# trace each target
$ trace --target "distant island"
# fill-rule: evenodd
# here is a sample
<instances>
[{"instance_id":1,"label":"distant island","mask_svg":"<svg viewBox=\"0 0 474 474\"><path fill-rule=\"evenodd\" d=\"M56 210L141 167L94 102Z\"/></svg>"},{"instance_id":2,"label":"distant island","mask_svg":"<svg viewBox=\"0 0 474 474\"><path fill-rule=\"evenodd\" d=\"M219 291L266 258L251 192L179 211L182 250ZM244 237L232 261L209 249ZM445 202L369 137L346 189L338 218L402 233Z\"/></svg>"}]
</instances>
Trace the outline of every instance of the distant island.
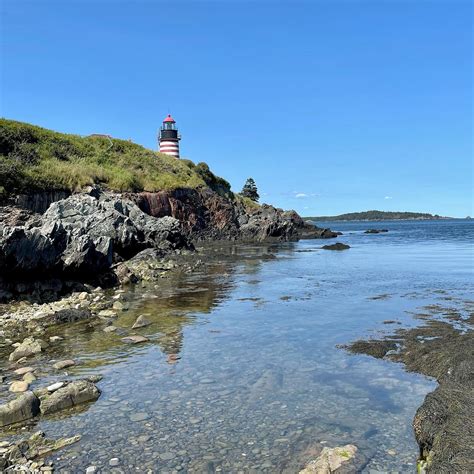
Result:
<instances>
[{"instance_id":1,"label":"distant island","mask_svg":"<svg viewBox=\"0 0 474 474\"><path fill-rule=\"evenodd\" d=\"M335 216L327 216L305 217L305 220L316 221L354 221L358 220L367 221L390 220L431 220L446 219L449 217L443 217L436 214L434 215L428 213L406 212L369 210L371 211L347 213Z\"/></svg>"}]
</instances>

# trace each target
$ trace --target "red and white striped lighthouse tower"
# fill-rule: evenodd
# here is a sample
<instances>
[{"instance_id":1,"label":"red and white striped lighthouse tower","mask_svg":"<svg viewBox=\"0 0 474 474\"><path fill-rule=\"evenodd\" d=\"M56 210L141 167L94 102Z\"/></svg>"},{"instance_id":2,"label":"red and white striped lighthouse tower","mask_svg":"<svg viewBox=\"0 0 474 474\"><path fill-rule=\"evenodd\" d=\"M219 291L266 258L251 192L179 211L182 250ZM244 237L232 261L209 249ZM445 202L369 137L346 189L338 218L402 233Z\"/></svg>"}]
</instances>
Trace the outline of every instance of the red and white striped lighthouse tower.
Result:
<instances>
[{"instance_id":1,"label":"red and white striped lighthouse tower","mask_svg":"<svg viewBox=\"0 0 474 474\"><path fill-rule=\"evenodd\" d=\"M164 120L161 128L159 134L159 150L160 152L174 157L179 159L179 141L181 138L176 127L176 123L174 119L169 114Z\"/></svg>"}]
</instances>

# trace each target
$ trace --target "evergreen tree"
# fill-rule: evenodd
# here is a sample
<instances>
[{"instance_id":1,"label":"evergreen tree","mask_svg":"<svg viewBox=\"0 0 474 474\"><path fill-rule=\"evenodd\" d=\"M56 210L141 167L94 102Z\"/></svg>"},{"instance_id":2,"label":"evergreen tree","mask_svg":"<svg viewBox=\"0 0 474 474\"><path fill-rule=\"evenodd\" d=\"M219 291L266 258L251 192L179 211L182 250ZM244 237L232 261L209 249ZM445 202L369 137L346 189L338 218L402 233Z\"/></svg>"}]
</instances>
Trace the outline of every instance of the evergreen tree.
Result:
<instances>
[{"instance_id":1,"label":"evergreen tree","mask_svg":"<svg viewBox=\"0 0 474 474\"><path fill-rule=\"evenodd\" d=\"M243 187L241 192L242 196L250 198L253 202L258 202L259 198L259 196L256 184L253 178L248 178L245 183Z\"/></svg>"}]
</instances>

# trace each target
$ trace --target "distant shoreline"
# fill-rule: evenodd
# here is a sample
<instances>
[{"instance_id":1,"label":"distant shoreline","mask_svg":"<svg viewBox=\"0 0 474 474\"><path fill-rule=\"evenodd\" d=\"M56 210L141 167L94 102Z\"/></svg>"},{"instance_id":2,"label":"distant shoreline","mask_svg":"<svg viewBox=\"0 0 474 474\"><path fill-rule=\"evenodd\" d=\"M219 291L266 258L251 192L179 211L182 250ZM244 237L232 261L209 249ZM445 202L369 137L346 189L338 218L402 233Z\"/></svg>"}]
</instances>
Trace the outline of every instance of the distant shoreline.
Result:
<instances>
[{"instance_id":1,"label":"distant shoreline","mask_svg":"<svg viewBox=\"0 0 474 474\"><path fill-rule=\"evenodd\" d=\"M356 212L343 214L335 216L315 216L303 217L307 221L370 221L405 220L409 221L418 220L438 220L459 219L461 218L456 218L429 214L427 213L405 212L381 211L372 210L374 211ZM468 220L471 217L467 217Z\"/></svg>"}]
</instances>

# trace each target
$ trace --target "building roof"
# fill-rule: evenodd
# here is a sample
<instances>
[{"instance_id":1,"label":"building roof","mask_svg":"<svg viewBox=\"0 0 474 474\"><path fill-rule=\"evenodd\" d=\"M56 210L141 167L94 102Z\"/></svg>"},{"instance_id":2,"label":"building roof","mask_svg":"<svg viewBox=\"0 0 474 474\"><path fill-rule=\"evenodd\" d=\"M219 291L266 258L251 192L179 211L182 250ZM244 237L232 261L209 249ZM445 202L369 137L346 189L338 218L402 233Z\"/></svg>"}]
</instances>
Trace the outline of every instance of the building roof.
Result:
<instances>
[{"instance_id":1,"label":"building roof","mask_svg":"<svg viewBox=\"0 0 474 474\"><path fill-rule=\"evenodd\" d=\"M170 122L175 123L175 121L171 116L169 113L168 115L163 121L163 123Z\"/></svg>"}]
</instances>

